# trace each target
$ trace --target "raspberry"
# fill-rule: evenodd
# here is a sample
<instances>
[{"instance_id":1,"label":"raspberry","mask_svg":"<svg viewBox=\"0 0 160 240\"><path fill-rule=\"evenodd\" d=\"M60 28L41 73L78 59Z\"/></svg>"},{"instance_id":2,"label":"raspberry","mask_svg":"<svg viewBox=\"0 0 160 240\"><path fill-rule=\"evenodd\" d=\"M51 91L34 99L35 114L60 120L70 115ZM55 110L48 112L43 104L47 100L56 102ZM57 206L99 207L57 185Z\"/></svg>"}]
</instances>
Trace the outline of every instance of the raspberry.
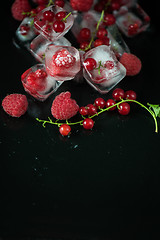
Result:
<instances>
[{"instance_id":1,"label":"raspberry","mask_svg":"<svg viewBox=\"0 0 160 240\"><path fill-rule=\"evenodd\" d=\"M21 94L11 94L9 95L8 95L4 98L2 102L2 106L3 108L6 113L13 117L19 117L24 114L27 110L28 106L28 102L26 96Z\"/></svg>"},{"instance_id":2,"label":"raspberry","mask_svg":"<svg viewBox=\"0 0 160 240\"><path fill-rule=\"evenodd\" d=\"M83 11L81 12L86 11L88 11L91 7L93 3L93 0L84 0L86 1L82 0L70 0L70 4L74 10Z\"/></svg>"},{"instance_id":3,"label":"raspberry","mask_svg":"<svg viewBox=\"0 0 160 240\"><path fill-rule=\"evenodd\" d=\"M29 0L14 0L16 1L12 4L11 9L12 15L14 18L15 19L19 21L22 21L25 17L26 16L21 13L25 12L29 12L31 11L31 7L28 1Z\"/></svg>"},{"instance_id":4,"label":"raspberry","mask_svg":"<svg viewBox=\"0 0 160 240\"><path fill-rule=\"evenodd\" d=\"M70 98L71 97L71 93L67 91L68 92L63 92L57 96L54 100L52 104L51 111L52 115L57 119L61 120L65 120L70 118L77 114L78 110L79 110L79 106L77 105L76 101Z\"/></svg>"},{"instance_id":5,"label":"raspberry","mask_svg":"<svg viewBox=\"0 0 160 240\"><path fill-rule=\"evenodd\" d=\"M139 73L141 69L142 65L140 59L136 56L132 54L128 53L124 53L120 59L120 63L126 68L126 75L129 76L133 76Z\"/></svg>"},{"instance_id":6,"label":"raspberry","mask_svg":"<svg viewBox=\"0 0 160 240\"><path fill-rule=\"evenodd\" d=\"M57 67L63 67L68 68L72 66L73 66L73 65L75 61L75 57L74 57L65 49L63 49L57 52L57 53L53 55L52 59L54 63L56 66Z\"/></svg>"}]
</instances>

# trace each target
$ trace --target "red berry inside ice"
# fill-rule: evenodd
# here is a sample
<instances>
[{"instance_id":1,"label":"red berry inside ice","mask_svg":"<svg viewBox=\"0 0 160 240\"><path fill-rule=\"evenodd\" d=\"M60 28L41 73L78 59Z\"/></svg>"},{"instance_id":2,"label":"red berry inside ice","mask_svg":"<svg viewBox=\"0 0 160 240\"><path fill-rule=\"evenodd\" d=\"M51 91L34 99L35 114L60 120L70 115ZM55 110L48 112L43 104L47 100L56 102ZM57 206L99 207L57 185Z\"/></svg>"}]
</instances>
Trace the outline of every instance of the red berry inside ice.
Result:
<instances>
[{"instance_id":1,"label":"red berry inside ice","mask_svg":"<svg viewBox=\"0 0 160 240\"><path fill-rule=\"evenodd\" d=\"M62 124L59 128L59 132L60 132L62 136L66 136L69 135L70 131L71 133L71 127L67 124Z\"/></svg>"},{"instance_id":2,"label":"red berry inside ice","mask_svg":"<svg viewBox=\"0 0 160 240\"><path fill-rule=\"evenodd\" d=\"M124 103L119 104L118 108L118 112L122 115L128 115L130 111L130 105L126 102L122 102Z\"/></svg>"},{"instance_id":3,"label":"red berry inside ice","mask_svg":"<svg viewBox=\"0 0 160 240\"><path fill-rule=\"evenodd\" d=\"M85 67L88 71L90 71L96 68L97 64L96 60L93 58L89 58L85 59L85 61L83 63Z\"/></svg>"},{"instance_id":4,"label":"red berry inside ice","mask_svg":"<svg viewBox=\"0 0 160 240\"><path fill-rule=\"evenodd\" d=\"M104 67L108 69L109 70L113 69L114 67L114 62L109 60L104 63Z\"/></svg>"},{"instance_id":5,"label":"red berry inside ice","mask_svg":"<svg viewBox=\"0 0 160 240\"><path fill-rule=\"evenodd\" d=\"M135 24L130 24L128 28L128 35L131 36L137 34L139 27L137 23L133 23Z\"/></svg>"},{"instance_id":6,"label":"red berry inside ice","mask_svg":"<svg viewBox=\"0 0 160 240\"><path fill-rule=\"evenodd\" d=\"M19 30L20 30L21 35L26 36L28 33L30 29L31 28L27 25L21 25Z\"/></svg>"},{"instance_id":7,"label":"red berry inside ice","mask_svg":"<svg viewBox=\"0 0 160 240\"><path fill-rule=\"evenodd\" d=\"M52 60L53 62L56 67L63 67L68 68L73 66L76 60L74 56L72 56L72 55L67 49L63 49L58 51L53 55Z\"/></svg>"},{"instance_id":8,"label":"red berry inside ice","mask_svg":"<svg viewBox=\"0 0 160 240\"><path fill-rule=\"evenodd\" d=\"M25 87L27 87L30 92L35 93L38 91L40 92L45 90L46 84L46 80L47 74L45 70L41 69L38 69L34 72L30 72L27 77L26 79L26 83Z\"/></svg>"},{"instance_id":9,"label":"red berry inside ice","mask_svg":"<svg viewBox=\"0 0 160 240\"><path fill-rule=\"evenodd\" d=\"M57 20L55 21L54 21L53 25L53 29L54 31L60 33L58 32L63 32L65 28L65 23L63 21Z\"/></svg>"},{"instance_id":10,"label":"red berry inside ice","mask_svg":"<svg viewBox=\"0 0 160 240\"><path fill-rule=\"evenodd\" d=\"M115 18L112 14L106 13L104 16L104 23L107 27L108 26L115 24L116 19Z\"/></svg>"},{"instance_id":11,"label":"red berry inside ice","mask_svg":"<svg viewBox=\"0 0 160 240\"><path fill-rule=\"evenodd\" d=\"M60 12L56 13L55 17L57 20L61 20L66 17L66 12L64 11L58 11Z\"/></svg>"},{"instance_id":12,"label":"red berry inside ice","mask_svg":"<svg viewBox=\"0 0 160 240\"><path fill-rule=\"evenodd\" d=\"M43 12L43 17L44 19L50 21L48 22L52 22L54 18L55 14L50 10Z\"/></svg>"}]
</instances>

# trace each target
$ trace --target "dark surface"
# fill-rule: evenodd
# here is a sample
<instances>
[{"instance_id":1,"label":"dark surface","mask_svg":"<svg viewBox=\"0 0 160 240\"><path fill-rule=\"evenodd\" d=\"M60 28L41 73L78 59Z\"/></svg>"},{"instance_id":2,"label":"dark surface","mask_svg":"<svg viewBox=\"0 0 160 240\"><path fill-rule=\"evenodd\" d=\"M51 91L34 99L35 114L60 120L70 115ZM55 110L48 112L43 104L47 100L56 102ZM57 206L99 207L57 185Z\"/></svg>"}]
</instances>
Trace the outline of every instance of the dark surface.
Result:
<instances>
[{"instance_id":1,"label":"dark surface","mask_svg":"<svg viewBox=\"0 0 160 240\"><path fill-rule=\"evenodd\" d=\"M159 187L160 181L160 159L159 155L160 135L154 132L154 123L152 117L142 108L132 105L130 115L123 117L115 113L105 113L99 116L92 131L85 131L79 126L73 127L70 138L61 137L56 126L47 125L45 129L36 121L34 117L44 118L50 115L50 107L54 97L63 91L69 90L80 106L93 102L95 98L102 95L96 92L85 82L79 84L70 81L63 84L56 93L43 103L35 101L27 95L30 104L28 113L19 119L9 117L0 107L0 147L1 151L0 168L0 238L5 239L38 239L42 238L57 239L119 239L123 238L134 239L152 239L160 235L159 228L160 207L159 209L160 195ZM154 4L154 14L148 2L143 1L142 6L151 16L151 26L147 31L132 39L125 39L132 53L137 55L141 60L143 65L141 73L134 77L127 77L117 85L125 90L136 90L139 102L146 103L160 104L160 97L159 62L160 50L159 46L160 38L158 22L158 11ZM6 22L2 27L4 36L2 40L2 52L3 66L1 70L1 86L0 97L1 101L7 94L16 92L25 94L20 79L21 74L36 62L30 54L15 47L12 42L13 35L19 23L13 20L10 14L10 4L6 2ZM106 101L112 94L103 95Z\"/></svg>"}]
</instances>

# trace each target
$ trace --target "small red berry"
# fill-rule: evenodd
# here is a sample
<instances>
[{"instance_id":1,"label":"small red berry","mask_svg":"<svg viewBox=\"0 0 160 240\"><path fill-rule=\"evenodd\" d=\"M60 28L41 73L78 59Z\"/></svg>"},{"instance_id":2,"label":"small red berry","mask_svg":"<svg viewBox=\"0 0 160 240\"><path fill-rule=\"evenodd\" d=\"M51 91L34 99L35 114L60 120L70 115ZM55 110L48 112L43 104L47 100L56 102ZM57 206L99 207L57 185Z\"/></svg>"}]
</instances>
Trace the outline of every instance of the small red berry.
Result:
<instances>
[{"instance_id":1,"label":"small red berry","mask_svg":"<svg viewBox=\"0 0 160 240\"><path fill-rule=\"evenodd\" d=\"M90 42L85 41L80 44L80 49L86 49L88 47L89 43Z\"/></svg>"},{"instance_id":2,"label":"small red berry","mask_svg":"<svg viewBox=\"0 0 160 240\"><path fill-rule=\"evenodd\" d=\"M83 63L86 69L89 71L94 70L92 69L96 68L97 64L95 59L93 58L89 58L85 59L84 63Z\"/></svg>"},{"instance_id":3,"label":"small red berry","mask_svg":"<svg viewBox=\"0 0 160 240\"><path fill-rule=\"evenodd\" d=\"M135 91L131 90L129 90L125 92L125 96L124 97L125 99L136 100L137 96Z\"/></svg>"},{"instance_id":4,"label":"small red berry","mask_svg":"<svg viewBox=\"0 0 160 240\"><path fill-rule=\"evenodd\" d=\"M94 122L91 118L87 118L83 120L83 128L88 129L92 129L94 125Z\"/></svg>"},{"instance_id":5,"label":"small red berry","mask_svg":"<svg viewBox=\"0 0 160 240\"><path fill-rule=\"evenodd\" d=\"M106 69L107 68L109 70L113 69L114 67L114 62L110 60L106 61L104 65Z\"/></svg>"},{"instance_id":6,"label":"small red berry","mask_svg":"<svg viewBox=\"0 0 160 240\"><path fill-rule=\"evenodd\" d=\"M67 136L71 131L71 127L67 124L62 124L59 128L59 132L60 132L62 136Z\"/></svg>"},{"instance_id":7,"label":"small red berry","mask_svg":"<svg viewBox=\"0 0 160 240\"><path fill-rule=\"evenodd\" d=\"M85 107L80 107L79 109L79 113L83 116L89 115L88 114L88 109Z\"/></svg>"},{"instance_id":8,"label":"small red berry","mask_svg":"<svg viewBox=\"0 0 160 240\"><path fill-rule=\"evenodd\" d=\"M53 21L54 15L55 15L52 11L48 10L48 11L43 12L43 17L44 19L49 21L49 22Z\"/></svg>"},{"instance_id":9,"label":"small red berry","mask_svg":"<svg viewBox=\"0 0 160 240\"><path fill-rule=\"evenodd\" d=\"M131 36L137 34L139 27L137 23L133 23L135 24L130 24L128 28L128 35Z\"/></svg>"},{"instance_id":10,"label":"small red berry","mask_svg":"<svg viewBox=\"0 0 160 240\"><path fill-rule=\"evenodd\" d=\"M119 101L124 98L124 90L120 88L116 88L112 93L112 98L113 96L114 100Z\"/></svg>"},{"instance_id":11,"label":"small red berry","mask_svg":"<svg viewBox=\"0 0 160 240\"><path fill-rule=\"evenodd\" d=\"M112 111L116 109L116 106L112 107L110 106L112 106L116 104L116 102L112 99L108 99L106 103L106 108L107 108L111 107L112 108L108 109L108 110Z\"/></svg>"},{"instance_id":12,"label":"small red berry","mask_svg":"<svg viewBox=\"0 0 160 240\"><path fill-rule=\"evenodd\" d=\"M21 25L19 30L20 30L21 35L26 36L28 33L30 29L30 27L26 25Z\"/></svg>"},{"instance_id":13,"label":"small red berry","mask_svg":"<svg viewBox=\"0 0 160 240\"><path fill-rule=\"evenodd\" d=\"M97 32L97 38L102 39L106 36L108 35L108 31L104 28L99 28Z\"/></svg>"},{"instance_id":14,"label":"small red berry","mask_svg":"<svg viewBox=\"0 0 160 240\"><path fill-rule=\"evenodd\" d=\"M104 108L104 107L106 104L105 100L102 98L99 98L95 99L94 103L96 107L100 108Z\"/></svg>"},{"instance_id":15,"label":"small red berry","mask_svg":"<svg viewBox=\"0 0 160 240\"><path fill-rule=\"evenodd\" d=\"M115 24L116 19L115 18L112 14L107 13L107 14L104 15L104 23L107 27L108 26Z\"/></svg>"},{"instance_id":16,"label":"small red berry","mask_svg":"<svg viewBox=\"0 0 160 240\"><path fill-rule=\"evenodd\" d=\"M96 39L94 42L94 47L97 47L103 45L104 43L103 39Z\"/></svg>"},{"instance_id":17,"label":"small red berry","mask_svg":"<svg viewBox=\"0 0 160 240\"><path fill-rule=\"evenodd\" d=\"M55 17L57 20L61 20L66 17L66 12L64 11L58 11L60 12L56 13Z\"/></svg>"},{"instance_id":18,"label":"small red berry","mask_svg":"<svg viewBox=\"0 0 160 240\"><path fill-rule=\"evenodd\" d=\"M79 34L79 37L85 40L89 40L91 36L91 32L89 28L82 28Z\"/></svg>"},{"instance_id":19,"label":"small red berry","mask_svg":"<svg viewBox=\"0 0 160 240\"><path fill-rule=\"evenodd\" d=\"M97 107L92 104L89 104L87 105L88 115L91 116L97 113Z\"/></svg>"},{"instance_id":20,"label":"small red berry","mask_svg":"<svg viewBox=\"0 0 160 240\"><path fill-rule=\"evenodd\" d=\"M62 21L56 20L55 22L54 20L53 27L54 31L57 32L63 32L65 28L65 23Z\"/></svg>"},{"instance_id":21,"label":"small red berry","mask_svg":"<svg viewBox=\"0 0 160 240\"><path fill-rule=\"evenodd\" d=\"M64 0L55 0L54 3L56 5L62 8L63 8L65 3Z\"/></svg>"},{"instance_id":22,"label":"small red berry","mask_svg":"<svg viewBox=\"0 0 160 240\"><path fill-rule=\"evenodd\" d=\"M128 115L130 111L130 105L128 103L124 102L120 104L119 104L118 108L118 112L122 115Z\"/></svg>"}]
</instances>

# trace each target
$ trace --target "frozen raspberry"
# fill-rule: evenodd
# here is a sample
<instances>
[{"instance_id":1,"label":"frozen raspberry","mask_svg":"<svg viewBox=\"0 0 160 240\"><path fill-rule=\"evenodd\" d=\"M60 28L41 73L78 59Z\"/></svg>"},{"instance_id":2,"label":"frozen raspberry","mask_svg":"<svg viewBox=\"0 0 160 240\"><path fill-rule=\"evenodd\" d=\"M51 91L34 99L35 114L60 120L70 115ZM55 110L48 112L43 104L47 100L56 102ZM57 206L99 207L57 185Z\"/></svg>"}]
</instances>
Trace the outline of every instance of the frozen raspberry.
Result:
<instances>
[{"instance_id":1,"label":"frozen raspberry","mask_svg":"<svg viewBox=\"0 0 160 240\"><path fill-rule=\"evenodd\" d=\"M84 12L82 11L88 11L91 7L93 3L93 0L84 0L86 1L82 0L70 0L70 3L73 9L76 10Z\"/></svg>"},{"instance_id":2,"label":"frozen raspberry","mask_svg":"<svg viewBox=\"0 0 160 240\"><path fill-rule=\"evenodd\" d=\"M132 54L128 53L124 53L120 59L120 63L126 68L126 75L129 76L133 76L139 73L141 69L142 65L140 59L136 56Z\"/></svg>"},{"instance_id":3,"label":"frozen raspberry","mask_svg":"<svg viewBox=\"0 0 160 240\"><path fill-rule=\"evenodd\" d=\"M28 102L26 96L21 94L11 94L9 95L8 95L4 98L2 102L2 106L3 108L6 113L13 117L19 117L24 114L27 110L28 106Z\"/></svg>"},{"instance_id":4,"label":"frozen raspberry","mask_svg":"<svg viewBox=\"0 0 160 240\"><path fill-rule=\"evenodd\" d=\"M12 4L11 9L12 15L14 18L15 19L19 21L21 21L27 16L22 14L24 12L29 12L31 11L31 7L28 1L29 0L14 0L16 1Z\"/></svg>"},{"instance_id":5,"label":"frozen raspberry","mask_svg":"<svg viewBox=\"0 0 160 240\"><path fill-rule=\"evenodd\" d=\"M52 59L54 63L56 66L57 67L63 67L68 68L72 66L73 66L73 65L75 61L75 57L74 57L65 49L63 49L59 51L54 55L53 55Z\"/></svg>"},{"instance_id":6,"label":"frozen raspberry","mask_svg":"<svg viewBox=\"0 0 160 240\"><path fill-rule=\"evenodd\" d=\"M71 99L71 93L67 91L68 92L63 92L57 96L54 100L52 104L51 111L52 114L56 119L63 120L69 119L75 115L76 115L79 109L79 107L76 102L75 100Z\"/></svg>"}]
</instances>

